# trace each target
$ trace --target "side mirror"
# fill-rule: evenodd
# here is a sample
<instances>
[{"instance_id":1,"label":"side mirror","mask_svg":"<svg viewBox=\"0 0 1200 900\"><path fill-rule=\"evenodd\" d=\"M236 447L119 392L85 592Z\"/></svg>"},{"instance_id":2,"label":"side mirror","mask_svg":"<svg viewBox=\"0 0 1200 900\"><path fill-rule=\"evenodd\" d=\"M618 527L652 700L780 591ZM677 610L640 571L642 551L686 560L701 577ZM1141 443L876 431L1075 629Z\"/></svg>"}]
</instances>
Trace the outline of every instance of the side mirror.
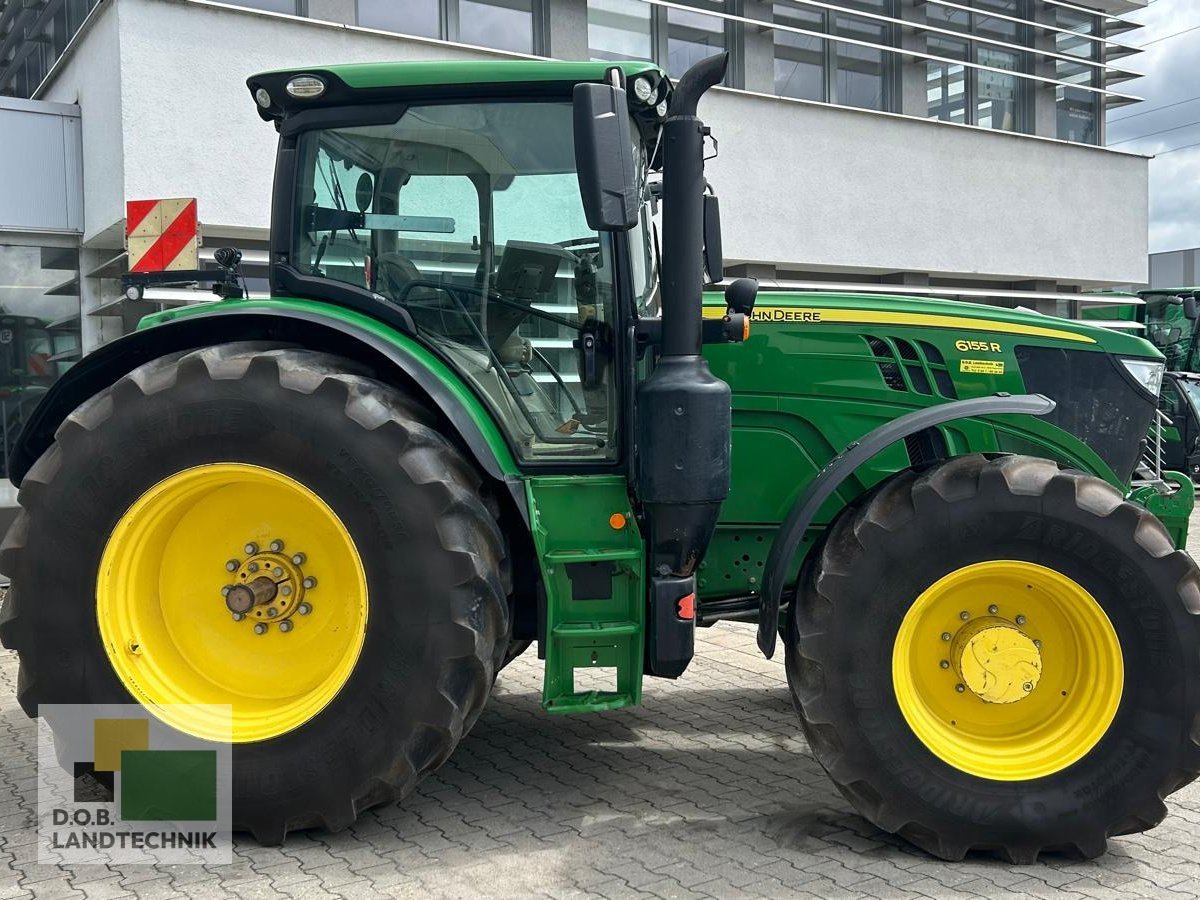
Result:
<instances>
[{"instance_id":1,"label":"side mirror","mask_svg":"<svg viewBox=\"0 0 1200 900\"><path fill-rule=\"evenodd\" d=\"M599 232L625 231L637 224L639 208L634 166L634 150L625 91L610 84L580 83L575 86L573 94L573 126L576 162L582 202L588 226Z\"/></svg>"},{"instance_id":2,"label":"side mirror","mask_svg":"<svg viewBox=\"0 0 1200 900\"><path fill-rule=\"evenodd\" d=\"M1194 321L1200 318L1200 304L1194 294L1183 296L1184 315L1186 319Z\"/></svg>"},{"instance_id":3,"label":"side mirror","mask_svg":"<svg viewBox=\"0 0 1200 900\"><path fill-rule=\"evenodd\" d=\"M703 217L704 265L707 276L707 284L718 284L723 278L723 264L722 237L718 196L706 193L703 198Z\"/></svg>"},{"instance_id":4,"label":"side mirror","mask_svg":"<svg viewBox=\"0 0 1200 900\"><path fill-rule=\"evenodd\" d=\"M728 308L734 312L749 316L753 311L759 286L757 280L750 278L738 278L728 285L725 291L725 297Z\"/></svg>"}]
</instances>

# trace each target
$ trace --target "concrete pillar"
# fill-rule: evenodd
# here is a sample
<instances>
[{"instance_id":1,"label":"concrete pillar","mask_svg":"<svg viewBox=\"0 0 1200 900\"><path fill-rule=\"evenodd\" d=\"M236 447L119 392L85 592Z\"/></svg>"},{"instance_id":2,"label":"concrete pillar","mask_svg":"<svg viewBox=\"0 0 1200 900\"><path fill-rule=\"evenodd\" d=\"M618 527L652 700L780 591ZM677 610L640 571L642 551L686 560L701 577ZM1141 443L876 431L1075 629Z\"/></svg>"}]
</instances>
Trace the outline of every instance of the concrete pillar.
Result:
<instances>
[{"instance_id":1,"label":"concrete pillar","mask_svg":"<svg viewBox=\"0 0 1200 900\"><path fill-rule=\"evenodd\" d=\"M747 90L773 95L775 91L774 58L774 32L767 28L746 24L743 29L744 37L742 50L743 58L743 87ZM746 0L742 14L747 18L767 22L772 22L772 3L768 0Z\"/></svg>"},{"instance_id":2,"label":"concrete pillar","mask_svg":"<svg viewBox=\"0 0 1200 900\"><path fill-rule=\"evenodd\" d=\"M355 0L307 0L307 13L309 18L318 20L352 25L356 23L356 5Z\"/></svg>"},{"instance_id":3,"label":"concrete pillar","mask_svg":"<svg viewBox=\"0 0 1200 900\"><path fill-rule=\"evenodd\" d=\"M587 0L555 0L549 3L545 55L564 60L586 60L590 58L588 43L588 19Z\"/></svg>"},{"instance_id":4,"label":"concrete pillar","mask_svg":"<svg viewBox=\"0 0 1200 900\"><path fill-rule=\"evenodd\" d=\"M1026 80L1027 90L1031 96L1030 117L1025 130L1029 133L1052 138L1057 137L1056 88L1051 84ZM1034 56L1031 73L1043 77L1052 78L1056 76L1055 59ZM1055 51L1055 33L1036 29L1033 41L1034 51ZM1032 18L1038 23L1053 24L1055 8L1043 2L1036 2Z\"/></svg>"},{"instance_id":5,"label":"concrete pillar","mask_svg":"<svg viewBox=\"0 0 1200 900\"><path fill-rule=\"evenodd\" d=\"M898 61L898 108L893 111L912 116L924 117L928 114L927 63L924 59L908 59L897 53L894 58ZM923 0L900 0L897 16L907 23L922 24L926 22L926 8ZM903 28L899 37L898 45L902 48L919 52L927 52L927 43L923 32L909 28Z\"/></svg>"},{"instance_id":6,"label":"concrete pillar","mask_svg":"<svg viewBox=\"0 0 1200 900\"><path fill-rule=\"evenodd\" d=\"M1013 307L1018 305L1034 309L1038 312L1049 315L1070 316L1070 311L1065 308L1060 309L1060 301L1048 299L1031 299L1018 299L1013 301ZM1059 292L1059 286L1056 280L1029 280L1028 281L1014 282L1011 286L1013 290L1026 290L1039 293L1054 293Z\"/></svg>"}]
</instances>

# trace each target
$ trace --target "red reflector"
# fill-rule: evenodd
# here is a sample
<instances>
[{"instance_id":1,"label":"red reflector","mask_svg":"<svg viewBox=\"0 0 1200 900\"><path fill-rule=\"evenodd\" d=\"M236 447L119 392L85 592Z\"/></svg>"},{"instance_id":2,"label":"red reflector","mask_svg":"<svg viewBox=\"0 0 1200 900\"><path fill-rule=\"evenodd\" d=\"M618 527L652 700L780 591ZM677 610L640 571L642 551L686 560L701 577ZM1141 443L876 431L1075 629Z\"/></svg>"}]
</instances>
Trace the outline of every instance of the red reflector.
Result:
<instances>
[{"instance_id":1,"label":"red reflector","mask_svg":"<svg viewBox=\"0 0 1200 900\"><path fill-rule=\"evenodd\" d=\"M691 593L677 601L677 614L680 619L691 620L695 618L695 594Z\"/></svg>"}]
</instances>

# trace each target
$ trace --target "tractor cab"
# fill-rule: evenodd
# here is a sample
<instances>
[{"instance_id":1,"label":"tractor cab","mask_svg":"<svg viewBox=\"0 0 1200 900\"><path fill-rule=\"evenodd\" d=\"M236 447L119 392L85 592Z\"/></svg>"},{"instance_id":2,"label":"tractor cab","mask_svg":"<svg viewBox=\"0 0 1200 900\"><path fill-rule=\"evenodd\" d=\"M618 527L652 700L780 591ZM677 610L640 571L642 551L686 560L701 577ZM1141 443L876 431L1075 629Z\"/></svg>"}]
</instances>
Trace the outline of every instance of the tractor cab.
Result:
<instances>
[{"instance_id":1,"label":"tractor cab","mask_svg":"<svg viewBox=\"0 0 1200 900\"><path fill-rule=\"evenodd\" d=\"M1170 419L1170 424L1163 423L1162 464L1164 468L1188 473L1193 478L1200 476L1200 374L1192 372L1167 372L1164 378L1158 407Z\"/></svg>"},{"instance_id":2,"label":"tractor cab","mask_svg":"<svg viewBox=\"0 0 1200 900\"><path fill-rule=\"evenodd\" d=\"M263 116L277 122L281 135L272 254L275 292L385 312L453 367L491 407L521 461L613 464L621 455L622 368L627 362L621 335L633 316L657 304L656 258L650 232L648 174L662 162L653 158L671 94L671 82L652 64L528 66L532 84L465 84L432 92L423 82L447 67L438 63L340 67L259 75L249 83ZM619 196L615 221L605 221L602 209L588 210L587 186ZM609 103L619 90L619 118L596 119L585 113L590 91Z\"/></svg>"}]
</instances>

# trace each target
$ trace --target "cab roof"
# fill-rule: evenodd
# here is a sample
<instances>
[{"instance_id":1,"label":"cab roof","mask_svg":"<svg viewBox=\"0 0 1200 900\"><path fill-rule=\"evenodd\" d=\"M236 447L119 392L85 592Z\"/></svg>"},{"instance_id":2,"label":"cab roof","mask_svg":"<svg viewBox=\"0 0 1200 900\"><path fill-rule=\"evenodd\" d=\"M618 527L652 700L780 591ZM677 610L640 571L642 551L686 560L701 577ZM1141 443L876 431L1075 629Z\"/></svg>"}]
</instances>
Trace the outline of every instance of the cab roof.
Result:
<instances>
[{"instance_id":1,"label":"cab roof","mask_svg":"<svg viewBox=\"0 0 1200 900\"><path fill-rule=\"evenodd\" d=\"M527 85L531 95L548 91L564 90L577 83L603 81L609 69L617 66L629 80L648 73L656 86L666 78L664 71L652 62L640 61L471 60L359 63L273 70L250 76L247 85L258 106L261 118L278 121L302 110L394 100L403 101L415 97L478 94L484 95L511 94L513 85ZM326 89L320 97L300 99L288 94L285 87L289 80L300 75L316 76L326 84ZM265 106L256 98L259 87L267 90L271 103Z\"/></svg>"}]
</instances>

